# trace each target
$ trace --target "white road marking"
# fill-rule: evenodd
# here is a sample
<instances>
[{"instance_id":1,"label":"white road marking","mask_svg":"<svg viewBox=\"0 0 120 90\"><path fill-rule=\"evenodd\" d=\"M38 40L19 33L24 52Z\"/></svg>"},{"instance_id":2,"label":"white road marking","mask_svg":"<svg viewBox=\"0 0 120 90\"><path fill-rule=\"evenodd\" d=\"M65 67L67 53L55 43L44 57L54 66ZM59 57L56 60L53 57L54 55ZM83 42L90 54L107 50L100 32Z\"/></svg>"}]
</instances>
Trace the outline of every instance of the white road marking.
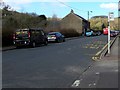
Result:
<instances>
[{"instance_id":1,"label":"white road marking","mask_svg":"<svg viewBox=\"0 0 120 90\"><path fill-rule=\"evenodd\" d=\"M115 72L118 72L118 70L115 70Z\"/></svg>"},{"instance_id":2,"label":"white road marking","mask_svg":"<svg viewBox=\"0 0 120 90\"><path fill-rule=\"evenodd\" d=\"M94 87L96 84L97 83L93 83Z\"/></svg>"},{"instance_id":3,"label":"white road marking","mask_svg":"<svg viewBox=\"0 0 120 90\"><path fill-rule=\"evenodd\" d=\"M72 87L78 87L80 84L80 80L76 80L72 85Z\"/></svg>"},{"instance_id":4,"label":"white road marking","mask_svg":"<svg viewBox=\"0 0 120 90\"><path fill-rule=\"evenodd\" d=\"M101 72L96 72L96 75L99 75L100 73Z\"/></svg>"},{"instance_id":5,"label":"white road marking","mask_svg":"<svg viewBox=\"0 0 120 90\"><path fill-rule=\"evenodd\" d=\"M89 88L91 85L93 84L89 84Z\"/></svg>"}]
</instances>

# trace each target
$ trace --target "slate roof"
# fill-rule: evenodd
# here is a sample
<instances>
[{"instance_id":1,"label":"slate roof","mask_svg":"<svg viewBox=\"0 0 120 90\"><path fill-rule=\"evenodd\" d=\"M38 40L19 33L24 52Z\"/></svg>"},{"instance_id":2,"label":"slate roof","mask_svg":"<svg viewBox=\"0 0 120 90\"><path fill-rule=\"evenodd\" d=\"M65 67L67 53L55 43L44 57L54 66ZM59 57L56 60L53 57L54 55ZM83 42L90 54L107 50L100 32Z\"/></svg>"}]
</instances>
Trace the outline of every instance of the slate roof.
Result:
<instances>
[{"instance_id":1,"label":"slate roof","mask_svg":"<svg viewBox=\"0 0 120 90\"><path fill-rule=\"evenodd\" d=\"M79 18L81 18L84 22L88 22L89 21L85 19L79 15L74 13L74 12L71 8L71 12L67 15L72 14L73 14ZM65 18L65 17L64 16L64 18Z\"/></svg>"},{"instance_id":2,"label":"slate roof","mask_svg":"<svg viewBox=\"0 0 120 90\"><path fill-rule=\"evenodd\" d=\"M89 21L85 19L79 15L75 14L73 14L80 18L84 20L86 22L87 22Z\"/></svg>"}]
</instances>

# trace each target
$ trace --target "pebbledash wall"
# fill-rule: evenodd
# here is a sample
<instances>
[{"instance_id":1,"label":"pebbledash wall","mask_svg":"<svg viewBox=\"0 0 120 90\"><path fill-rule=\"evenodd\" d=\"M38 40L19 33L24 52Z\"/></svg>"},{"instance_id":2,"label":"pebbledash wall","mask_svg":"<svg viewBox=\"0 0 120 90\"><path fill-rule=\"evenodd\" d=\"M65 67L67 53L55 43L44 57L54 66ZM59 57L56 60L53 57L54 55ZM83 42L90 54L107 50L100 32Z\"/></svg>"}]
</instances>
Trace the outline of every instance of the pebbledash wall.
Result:
<instances>
[{"instance_id":1,"label":"pebbledash wall","mask_svg":"<svg viewBox=\"0 0 120 90\"><path fill-rule=\"evenodd\" d=\"M72 11L61 20L61 26L60 24L62 30L63 29L68 30L72 29L77 31L77 32L81 34L90 27L90 23L82 17L76 14L75 14L73 10L70 10Z\"/></svg>"}]
</instances>

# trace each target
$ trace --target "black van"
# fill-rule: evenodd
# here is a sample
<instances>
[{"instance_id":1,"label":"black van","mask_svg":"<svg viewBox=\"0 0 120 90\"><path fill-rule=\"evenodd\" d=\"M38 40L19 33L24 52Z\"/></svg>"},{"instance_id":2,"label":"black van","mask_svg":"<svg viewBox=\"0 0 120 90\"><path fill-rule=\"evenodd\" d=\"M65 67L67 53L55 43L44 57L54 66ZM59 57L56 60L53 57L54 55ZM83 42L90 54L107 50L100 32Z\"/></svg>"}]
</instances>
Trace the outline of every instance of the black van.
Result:
<instances>
[{"instance_id":1,"label":"black van","mask_svg":"<svg viewBox=\"0 0 120 90\"><path fill-rule=\"evenodd\" d=\"M28 28L26 29L18 29L14 32L13 37L13 42L16 47L25 46L30 46L35 47L37 43L38 44L42 44L47 45L48 43L47 35L46 34L43 29L39 28L29 28L31 29Z\"/></svg>"}]
</instances>

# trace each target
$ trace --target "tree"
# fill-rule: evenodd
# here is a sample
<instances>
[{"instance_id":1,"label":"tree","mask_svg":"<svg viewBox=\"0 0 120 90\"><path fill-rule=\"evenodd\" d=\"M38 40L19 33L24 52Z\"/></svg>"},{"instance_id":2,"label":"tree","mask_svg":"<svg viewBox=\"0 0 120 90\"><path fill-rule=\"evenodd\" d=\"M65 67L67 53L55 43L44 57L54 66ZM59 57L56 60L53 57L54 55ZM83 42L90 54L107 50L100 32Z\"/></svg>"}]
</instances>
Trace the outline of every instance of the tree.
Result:
<instances>
[{"instance_id":1,"label":"tree","mask_svg":"<svg viewBox=\"0 0 120 90\"><path fill-rule=\"evenodd\" d=\"M7 45L11 45L13 41L12 42L12 38L11 38L14 31L19 28L38 28L42 27L40 28L45 28L47 24L45 23L47 23L47 19L45 15L40 15L38 16L37 14L33 13L32 14L26 13L20 13L16 11L9 11L10 7L9 5L5 5L3 2L3 6L4 6L2 10L2 19L1 17L2 21L2 32L3 46Z\"/></svg>"},{"instance_id":2,"label":"tree","mask_svg":"<svg viewBox=\"0 0 120 90\"><path fill-rule=\"evenodd\" d=\"M48 18L44 15L39 15L38 17L44 20L46 20Z\"/></svg>"},{"instance_id":3,"label":"tree","mask_svg":"<svg viewBox=\"0 0 120 90\"><path fill-rule=\"evenodd\" d=\"M60 19L58 19L56 14L53 14L52 18L48 18L48 21L46 30L47 32L52 31L59 31L60 29Z\"/></svg>"},{"instance_id":4,"label":"tree","mask_svg":"<svg viewBox=\"0 0 120 90\"><path fill-rule=\"evenodd\" d=\"M107 18L93 18L91 19L90 20L90 25L91 29L96 30L103 30L103 28L107 27Z\"/></svg>"},{"instance_id":5,"label":"tree","mask_svg":"<svg viewBox=\"0 0 120 90\"><path fill-rule=\"evenodd\" d=\"M105 24L103 23L101 27L102 27L102 31L105 27Z\"/></svg>"}]
</instances>

